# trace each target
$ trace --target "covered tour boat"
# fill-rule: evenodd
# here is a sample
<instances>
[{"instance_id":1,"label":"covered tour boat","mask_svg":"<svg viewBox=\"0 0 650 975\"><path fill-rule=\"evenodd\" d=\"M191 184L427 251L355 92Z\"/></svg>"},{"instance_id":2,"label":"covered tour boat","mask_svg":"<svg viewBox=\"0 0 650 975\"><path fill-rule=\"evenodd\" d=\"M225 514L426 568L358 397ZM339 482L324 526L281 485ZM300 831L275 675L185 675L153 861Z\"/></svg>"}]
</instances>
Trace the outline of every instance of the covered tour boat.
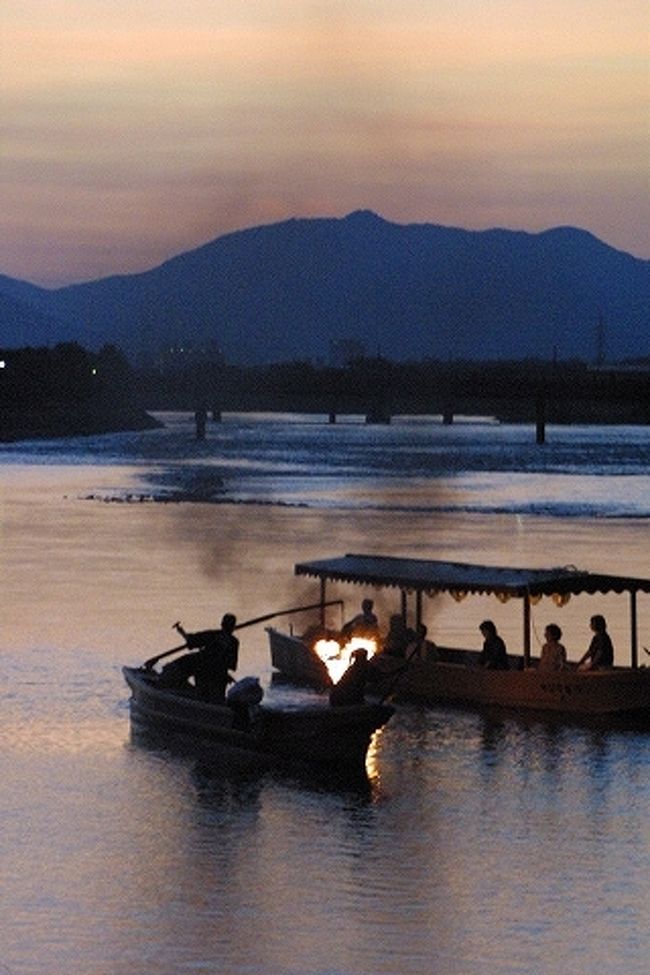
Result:
<instances>
[{"instance_id":1,"label":"covered tour boat","mask_svg":"<svg viewBox=\"0 0 650 975\"><path fill-rule=\"evenodd\" d=\"M225 704L208 703L198 699L192 686L173 688L161 686L159 673L145 667L123 667L123 675L131 691L130 710L133 730L151 733L170 744L191 745L203 759L211 759L223 766L240 770L278 768L297 770L306 769L344 775L364 774L366 756L373 733L384 725L395 711L391 706L383 704L366 704L344 707L331 707L326 701L318 701L315 705L277 708L262 704L249 708L242 723L242 711Z\"/></svg>"},{"instance_id":2,"label":"covered tour boat","mask_svg":"<svg viewBox=\"0 0 650 975\"><path fill-rule=\"evenodd\" d=\"M296 564L294 574L319 579L321 602L325 603L327 582L363 585L375 590L394 589L400 592L399 612L417 625L422 621L423 599L447 592L457 599L473 594L492 594L502 601L520 599L523 611L522 653L509 653L509 670L486 670L478 665L478 651L436 645L431 654L397 662L384 660L383 686L380 666L376 667L380 697L389 687L398 697L423 702L511 708L575 716L626 715L650 722L650 669L639 665L637 622L637 594L650 592L650 580L592 573L570 567L546 569L511 568L369 555L350 554L340 557ZM559 606L575 595L613 592L629 596L630 636L630 665L593 670L578 670L575 663L553 672L538 670L538 660L531 655L531 607L543 596L551 596ZM328 667L327 653L318 652L313 641L269 629L272 664L286 679L327 688L335 681ZM325 613L320 616L324 630Z\"/></svg>"}]
</instances>

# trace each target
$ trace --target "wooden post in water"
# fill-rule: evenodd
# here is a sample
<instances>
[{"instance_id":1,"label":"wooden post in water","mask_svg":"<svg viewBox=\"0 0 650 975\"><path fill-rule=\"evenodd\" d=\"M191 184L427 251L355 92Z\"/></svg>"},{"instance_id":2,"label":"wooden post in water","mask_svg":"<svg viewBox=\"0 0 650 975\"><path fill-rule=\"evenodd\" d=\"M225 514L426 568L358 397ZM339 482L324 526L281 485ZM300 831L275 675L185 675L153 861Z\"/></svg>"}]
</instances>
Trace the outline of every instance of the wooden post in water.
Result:
<instances>
[{"instance_id":1,"label":"wooden post in water","mask_svg":"<svg viewBox=\"0 0 650 975\"><path fill-rule=\"evenodd\" d=\"M452 425L454 416L453 409L451 405L448 404L443 407L442 417L443 421L443 425Z\"/></svg>"},{"instance_id":2,"label":"wooden post in water","mask_svg":"<svg viewBox=\"0 0 650 975\"><path fill-rule=\"evenodd\" d=\"M336 422L336 412L334 411L330 411L329 416L329 421L328 419L329 424L335 424Z\"/></svg>"}]
</instances>

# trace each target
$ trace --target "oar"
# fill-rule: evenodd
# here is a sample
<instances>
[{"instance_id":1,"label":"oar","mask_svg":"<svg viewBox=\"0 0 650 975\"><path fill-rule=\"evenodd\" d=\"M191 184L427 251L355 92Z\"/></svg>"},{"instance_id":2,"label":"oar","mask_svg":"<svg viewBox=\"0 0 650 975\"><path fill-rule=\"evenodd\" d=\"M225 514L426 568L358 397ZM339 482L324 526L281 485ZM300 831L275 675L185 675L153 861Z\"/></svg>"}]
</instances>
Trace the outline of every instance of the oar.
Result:
<instances>
[{"instance_id":1,"label":"oar","mask_svg":"<svg viewBox=\"0 0 650 975\"><path fill-rule=\"evenodd\" d=\"M278 616L287 615L327 606L343 604L341 599L292 608L267 614L248 620L236 625L234 629L238 630L250 626L273 619ZM150 658L144 662L143 666L145 670L150 670L157 662L186 648L187 644L185 643L177 647L172 648Z\"/></svg>"}]
</instances>

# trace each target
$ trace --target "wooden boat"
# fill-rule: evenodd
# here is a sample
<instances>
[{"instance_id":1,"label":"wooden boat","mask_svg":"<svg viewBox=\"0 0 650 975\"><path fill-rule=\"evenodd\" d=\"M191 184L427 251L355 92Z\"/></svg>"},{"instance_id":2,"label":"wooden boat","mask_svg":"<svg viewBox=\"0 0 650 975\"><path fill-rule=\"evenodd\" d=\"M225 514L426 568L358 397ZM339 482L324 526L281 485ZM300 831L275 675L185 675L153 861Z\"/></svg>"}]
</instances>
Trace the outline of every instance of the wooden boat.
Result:
<instances>
[{"instance_id":1,"label":"wooden boat","mask_svg":"<svg viewBox=\"0 0 650 975\"><path fill-rule=\"evenodd\" d=\"M159 686L159 673L144 668L122 667L123 674L132 694L130 701L131 722L134 728L156 733L165 741L195 745L202 758L211 758L228 767L239 769L263 769L270 768L305 769L352 775L364 774L366 755L373 733L384 725L395 711L390 705L368 704L346 707L330 707L325 700L308 707L282 708L260 705L252 709L252 715L245 727L238 727L237 712L226 704L212 704L197 699L191 687L172 689Z\"/></svg>"},{"instance_id":2,"label":"wooden boat","mask_svg":"<svg viewBox=\"0 0 650 975\"><path fill-rule=\"evenodd\" d=\"M269 638L272 664L276 671L293 683L321 689L328 689L334 684L325 662L316 652L311 642L306 642L299 637L268 627L267 631Z\"/></svg>"},{"instance_id":3,"label":"wooden boat","mask_svg":"<svg viewBox=\"0 0 650 975\"><path fill-rule=\"evenodd\" d=\"M577 716L630 715L650 724L650 669L638 664L637 593L650 593L650 580L591 573L572 568L530 569L487 566L414 559L349 554L341 557L296 564L295 574L319 579L324 603L328 581L400 590L402 617L407 618L410 599L415 602L414 622L421 622L423 598L447 592L458 599L470 594L493 594L501 600L519 599L523 607L523 652L509 655L509 671L486 670L478 666L478 652L450 647L436 647L433 659L412 659L407 664L377 655L378 689L380 696L390 686L398 697L422 702L499 707ZM547 672L538 670L538 660L531 655L531 605L543 596L550 596L561 606L572 595L610 592L627 593L630 600L631 665L591 671L578 670L574 664L561 671ZM332 684L326 666L310 645L297 638L269 628L272 664L286 679L326 687Z\"/></svg>"}]
</instances>

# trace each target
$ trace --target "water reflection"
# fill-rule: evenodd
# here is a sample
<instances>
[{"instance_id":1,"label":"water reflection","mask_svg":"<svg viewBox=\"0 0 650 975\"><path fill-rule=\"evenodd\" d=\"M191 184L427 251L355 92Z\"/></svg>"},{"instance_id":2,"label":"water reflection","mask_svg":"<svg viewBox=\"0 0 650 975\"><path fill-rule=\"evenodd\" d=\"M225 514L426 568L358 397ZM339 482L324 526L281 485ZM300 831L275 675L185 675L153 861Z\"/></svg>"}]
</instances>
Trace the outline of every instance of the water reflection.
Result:
<instances>
[{"instance_id":1,"label":"water reflection","mask_svg":"<svg viewBox=\"0 0 650 975\"><path fill-rule=\"evenodd\" d=\"M59 467L61 445L12 446L3 454L3 526L0 654L6 690L0 712L0 911L4 923L0 963L17 975L189 975L198 971L274 975L503 975L508 973L646 975L645 905L650 891L650 771L647 730L569 725L515 715L401 707L370 749L366 792L279 776L225 777L189 756L131 746L121 664L139 662L163 649L179 616L201 629L230 609L242 619L314 598L314 587L295 583L294 562L352 550L508 564L577 564L641 577L648 571L645 521L589 517L626 509L648 514L648 432L555 430L548 450L535 452L526 430L419 430L400 444L401 430L285 429L278 423L224 428L195 455L186 424L144 435L75 440ZM263 502L320 495L318 509L265 504L98 504L77 499L87 494L121 495L166 471L163 487L204 486L204 467L246 490ZM441 599L426 606L435 618L435 638L461 642L487 614L483 605L446 606ZM241 671L270 677L269 652L262 627L242 633ZM574 655L581 650L592 605L588 599L562 608L562 626ZM596 596L624 655L628 608ZM520 619L510 606L491 607L513 646L520 638ZM513 514L537 498L548 504L552 519ZM589 476L573 480L559 469L581 457ZM466 514L467 501L499 509L499 516ZM559 517L579 497L580 517ZM367 493L375 509L358 510ZM288 462L297 475L283 484ZM641 629L647 605L639 600Z\"/></svg>"},{"instance_id":2,"label":"water reflection","mask_svg":"<svg viewBox=\"0 0 650 975\"><path fill-rule=\"evenodd\" d=\"M303 791L309 790L319 793L330 793L348 794L359 799L370 799L373 794L373 777L366 772L351 771L343 767L339 769L323 769L306 766L294 766L265 769L245 768L234 765L215 754L209 742L204 743L181 735L175 737L168 732L158 732L142 725L132 724L130 730L130 740L134 748L141 749L161 758L184 760L192 768L193 778L200 792L218 796L224 789L227 795L240 793L245 796L250 788L258 790L263 782L276 781Z\"/></svg>"},{"instance_id":3,"label":"water reflection","mask_svg":"<svg viewBox=\"0 0 650 975\"><path fill-rule=\"evenodd\" d=\"M164 752L134 750L133 760L143 761L148 795L144 805L159 804L159 793L176 795L172 822L162 831L154 828L143 855L136 895L141 907L148 903L147 922L151 925L165 913L165 952L177 941L186 945L185 964L204 958L229 958L236 951L240 971L281 971L288 951L297 958L320 943L327 914L337 912L337 938L355 939L353 904L360 871L376 845L374 805L369 791L326 788L318 782L267 773L257 777L217 774L214 768ZM174 903L163 905L169 875L174 877ZM195 915L190 919L173 909L180 897ZM350 923L338 919L341 910Z\"/></svg>"}]
</instances>

